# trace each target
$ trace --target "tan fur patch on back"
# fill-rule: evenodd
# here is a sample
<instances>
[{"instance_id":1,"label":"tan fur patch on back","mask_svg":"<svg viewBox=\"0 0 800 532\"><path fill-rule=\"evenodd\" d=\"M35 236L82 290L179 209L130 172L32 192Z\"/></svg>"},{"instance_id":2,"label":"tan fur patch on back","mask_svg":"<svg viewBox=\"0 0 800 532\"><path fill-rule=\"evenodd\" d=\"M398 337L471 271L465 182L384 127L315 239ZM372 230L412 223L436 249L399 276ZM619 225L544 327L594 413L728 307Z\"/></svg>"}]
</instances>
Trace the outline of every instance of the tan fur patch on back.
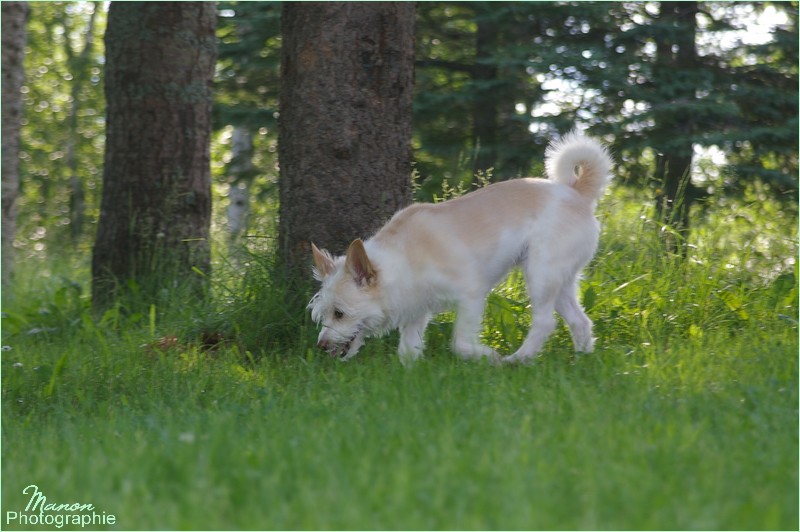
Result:
<instances>
[{"instance_id":1,"label":"tan fur patch on back","mask_svg":"<svg viewBox=\"0 0 800 532\"><path fill-rule=\"evenodd\" d=\"M552 195L551 183L543 179L525 178L493 184L458 198L437 204L415 204L397 213L384 228L375 235L374 239L379 242L387 242L407 233L410 229L416 233L430 222L429 230L436 232L436 223L445 223L457 234L468 241L478 241L495 238L503 229L536 217L538 212L542 211ZM418 217L427 220L423 225L414 220Z\"/></svg>"}]
</instances>

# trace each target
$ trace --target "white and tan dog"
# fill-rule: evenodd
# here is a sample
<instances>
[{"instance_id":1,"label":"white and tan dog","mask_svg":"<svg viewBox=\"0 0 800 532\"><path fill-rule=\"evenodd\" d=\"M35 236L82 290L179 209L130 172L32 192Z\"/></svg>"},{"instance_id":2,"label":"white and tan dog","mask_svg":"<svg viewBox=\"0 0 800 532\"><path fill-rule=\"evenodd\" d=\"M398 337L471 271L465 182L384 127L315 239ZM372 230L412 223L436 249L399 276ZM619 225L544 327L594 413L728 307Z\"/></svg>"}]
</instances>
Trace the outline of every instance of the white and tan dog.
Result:
<instances>
[{"instance_id":1,"label":"white and tan dog","mask_svg":"<svg viewBox=\"0 0 800 532\"><path fill-rule=\"evenodd\" d=\"M612 162L607 150L595 140L572 133L548 146L545 163L549 179L525 178L497 183L439 204L414 204L400 211L370 239L353 241L344 257L335 258L312 244L316 278L323 284L309 304L314 321L323 326L317 344L331 354L348 360L358 352L366 337L381 335L393 329L400 329L399 356L404 365L422 355L425 328L433 314L454 307L457 313L452 344L453 350L464 359L483 357L500 360L495 351L479 342L485 299L491 289L517 265L523 270L532 304L533 325L519 350L502 361L519 362L535 357L555 327L554 311L558 312L568 324L576 350L588 352L593 348L592 324L577 300L577 282L582 269L593 256L598 243L599 225L594 216L595 205L610 178Z\"/></svg>"}]
</instances>

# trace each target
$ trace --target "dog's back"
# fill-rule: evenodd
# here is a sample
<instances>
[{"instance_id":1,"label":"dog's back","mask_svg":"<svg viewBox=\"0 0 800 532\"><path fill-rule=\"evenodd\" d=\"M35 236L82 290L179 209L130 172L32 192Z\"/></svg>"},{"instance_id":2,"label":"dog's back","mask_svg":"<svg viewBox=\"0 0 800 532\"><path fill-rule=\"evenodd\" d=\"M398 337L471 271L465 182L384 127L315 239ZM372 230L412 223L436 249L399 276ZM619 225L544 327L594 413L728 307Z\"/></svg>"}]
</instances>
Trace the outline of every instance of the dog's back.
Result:
<instances>
[{"instance_id":1,"label":"dog's back","mask_svg":"<svg viewBox=\"0 0 800 532\"><path fill-rule=\"evenodd\" d=\"M437 204L415 204L398 212L371 240L378 247L389 246L402 252L412 267L427 271L438 266L452 277L461 276L474 269L481 278L479 284L490 283L493 287L508 270L534 248L541 253L543 247L553 251L560 247L588 249L589 259L596 245L597 225L593 216L594 206L609 178L611 160L606 150L597 141L571 133L548 148L546 163L549 179L523 178L496 183L459 197ZM584 266L586 252L575 258Z\"/></svg>"}]
</instances>

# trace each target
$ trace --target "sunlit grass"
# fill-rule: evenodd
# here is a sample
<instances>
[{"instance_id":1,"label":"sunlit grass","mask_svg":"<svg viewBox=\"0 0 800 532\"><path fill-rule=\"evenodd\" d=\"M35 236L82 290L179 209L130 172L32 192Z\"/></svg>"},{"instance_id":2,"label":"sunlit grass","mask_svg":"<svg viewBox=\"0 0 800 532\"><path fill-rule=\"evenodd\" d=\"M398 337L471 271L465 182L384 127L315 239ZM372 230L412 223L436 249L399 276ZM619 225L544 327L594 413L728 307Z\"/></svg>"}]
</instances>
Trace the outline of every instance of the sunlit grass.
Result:
<instances>
[{"instance_id":1,"label":"sunlit grass","mask_svg":"<svg viewBox=\"0 0 800 532\"><path fill-rule=\"evenodd\" d=\"M616 193L600 205L605 228L598 253L580 288L597 337L595 354L575 356L565 326L560 325L541 358L526 368L462 363L447 350L451 316L441 315L429 329L426 358L409 372L396 361L396 336L370 341L356 360L342 364L313 349L315 330L303 309L308 289L288 293L264 256L246 256L242 275L227 280L218 266L213 302L159 306L135 313L121 306L98 317L89 311L85 271L42 279L24 272L16 294L8 294L3 323L2 384L2 501L4 510L22 511L27 501L20 490L35 483L54 501L83 501L116 516L116 528L129 529L576 529L796 529L798 525L798 372L796 227L772 213L771 229L758 229L759 208L742 205L727 226L716 212L695 228L686 258L663 253L663 229L649 219L647 208ZM517 347L529 325L524 287L515 275L489 298L485 339L506 353Z\"/></svg>"}]
</instances>

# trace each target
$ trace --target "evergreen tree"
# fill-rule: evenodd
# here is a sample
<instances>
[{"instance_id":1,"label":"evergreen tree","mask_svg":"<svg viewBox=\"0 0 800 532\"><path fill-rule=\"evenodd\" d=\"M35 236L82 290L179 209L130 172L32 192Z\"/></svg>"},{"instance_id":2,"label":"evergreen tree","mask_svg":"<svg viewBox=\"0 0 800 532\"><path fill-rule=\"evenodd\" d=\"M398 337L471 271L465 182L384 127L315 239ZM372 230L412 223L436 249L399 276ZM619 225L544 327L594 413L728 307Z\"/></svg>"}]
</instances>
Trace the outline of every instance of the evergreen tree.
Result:
<instances>
[{"instance_id":1,"label":"evergreen tree","mask_svg":"<svg viewBox=\"0 0 800 532\"><path fill-rule=\"evenodd\" d=\"M494 160L495 176L501 178L527 172L540 163L542 146L555 134L567 131L578 121L612 142L619 159L619 183L647 187L656 201L660 216L678 227L690 225L690 205L701 205L713 187L688 180L695 147L716 145L725 150L732 165L723 184L714 183L715 194L738 191L758 177L781 193L796 191L797 113L796 97L797 75L797 2L717 4L713 3L628 2L565 4L559 3L422 3L419 10L417 95L415 101L415 134L417 166L430 193L440 185L435 176L455 178L487 165L464 162ZM773 41L764 45L698 49L698 43L712 41L747 24L748 10L766 9L766 5L787 13L788 22L776 30ZM522 164L510 164L504 153L515 153ZM516 124L518 129L502 131L503 124ZM480 137L494 142L494 148L480 143Z\"/></svg>"},{"instance_id":2,"label":"evergreen tree","mask_svg":"<svg viewBox=\"0 0 800 532\"><path fill-rule=\"evenodd\" d=\"M798 2L777 2L769 4L785 13L787 22L776 28L772 40L766 43L739 47L723 64L728 78L727 93L736 106L736 112L727 125L724 136L718 140L727 149L731 170L728 175L739 176L725 183L726 192L741 191L756 178L767 184L790 206L796 205L798 186L798 73Z\"/></svg>"},{"instance_id":3,"label":"evergreen tree","mask_svg":"<svg viewBox=\"0 0 800 532\"><path fill-rule=\"evenodd\" d=\"M281 2L220 2L218 6L218 34L219 48L217 74L215 81L214 118L216 128L231 125L248 128L252 132L264 127L274 130L277 126L278 97L280 82L280 47L281 43L280 22Z\"/></svg>"},{"instance_id":4,"label":"evergreen tree","mask_svg":"<svg viewBox=\"0 0 800 532\"><path fill-rule=\"evenodd\" d=\"M534 117L531 113L545 102L549 90L542 82L556 77L567 81L578 71L575 67L587 37L589 22L607 11L605 6L583 3L578 10L574 5L554 3L495 2L438 2L419 4L417 47L417 78L415 98L416 167L425 179L423 194L428 196L440 188L442 177L458 181L469 180L473 174L491 169L493 178L502 179L524 175L541 174L544 148L553 137L572 128L581 104L571 101L559 101L558 112Z\"/></svg>"},{"instance_id":5,"label":"evergreen tree","mask_svg":"<svg viewBox=\"0 0 800 532\"><path fill-rule=\"evenodd\" d=\"M764 45L729 47L715 46L699 50L696 43L712 41L742 26L742 12L722 4L688 2L610 3L607 16L596 18L591 32L593 43L576 66L582 89L596 92L588 106L597 110L589 120L595 132L613 137L619 160L620 182L651 188L656 201L656 214L679 230L690 228L690 207L711 193L720 194L742 189L760 178L796 191L797 113L797 40L796 5L782 4L792 14L786 27L775 32L776 41ZM723 147L732 165L724 183L700 186L690 180L694 147ZM697 18L702 16L704 23L701 27Z\"/></svg>"},{"instance_id":6,"label":"evergreen tree","mask_svg":"<svg viewBox=\"0 0 800 532\"><path fill-rule=\"evenodd\" d=\"M698 8L697 2L687 1L683 2L661 2L657 25L653 25L656 49L653 70L651 109L655 127L651 131L653 145L657 152L657 162L654 178L659 187L656 197L656 214L659 219L671 224L680 231L688 229L690 208L697 194L691 179L693 147L698 128L698 107L702 105L698 100L697 93L708 89L709 83L700 67L695 46Z\"/></svg>"}]
</instances>

